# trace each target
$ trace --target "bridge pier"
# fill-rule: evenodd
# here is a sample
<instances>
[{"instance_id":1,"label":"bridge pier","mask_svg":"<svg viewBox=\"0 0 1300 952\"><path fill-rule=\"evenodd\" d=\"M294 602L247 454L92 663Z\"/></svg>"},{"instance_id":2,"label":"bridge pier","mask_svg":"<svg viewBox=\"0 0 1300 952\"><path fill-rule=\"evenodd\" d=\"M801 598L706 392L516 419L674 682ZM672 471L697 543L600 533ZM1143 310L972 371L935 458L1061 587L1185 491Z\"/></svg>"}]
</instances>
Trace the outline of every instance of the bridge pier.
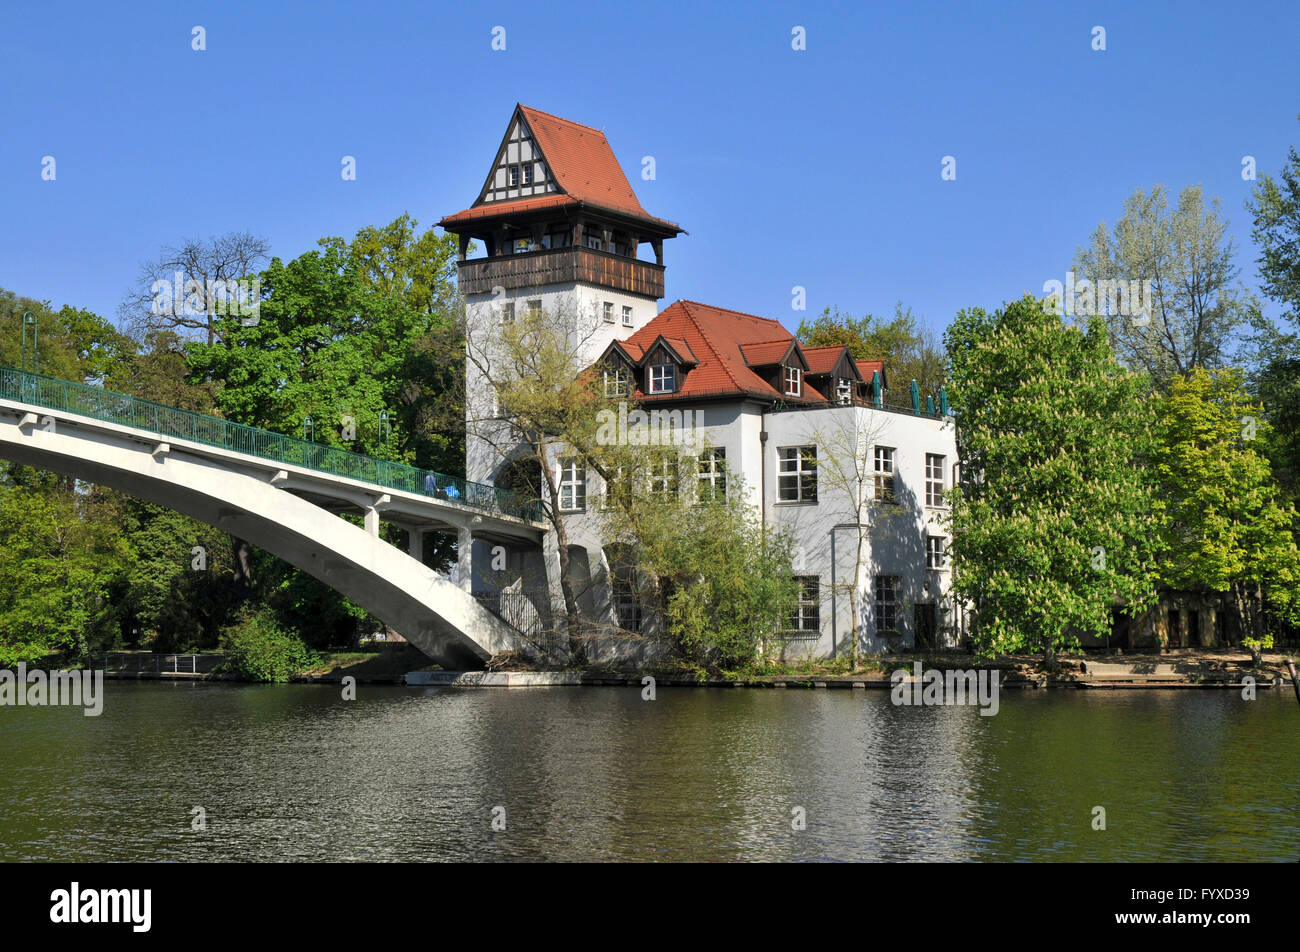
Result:
<instances>
[{"instance_id":1,"label":"bridge pier","mask_svg":"<svg viewBox=\"0 0 1300 952\"><path fill-rule=\"evenodd\" d=\"M377 539L379 535L380 518L378 509L374 507L366 507L364 511L364 523L365 531L372 537Z\"/></svg>"},{"instance_id":2,"label":"bridge pier","mask_svg":"<svg viewBox=\"0 0 1300 952\"><path fill-rule=\"evenodd\" d=\"M408 528L408 553L410 556L423 564L424 540L424 530L414 527Z\"/></svg>"},{"instance_id":3,"label":"bridge pier","mask_svg":"<svg viewBox=\"0 0 1300 952\"><path fill-rule=\"evenodd\" d=\"M472 531L469 525L458 526L457 535L458 580L461 589L472 594L473 569L472 549L473 545Z\"/></svg>"}]
</instances>

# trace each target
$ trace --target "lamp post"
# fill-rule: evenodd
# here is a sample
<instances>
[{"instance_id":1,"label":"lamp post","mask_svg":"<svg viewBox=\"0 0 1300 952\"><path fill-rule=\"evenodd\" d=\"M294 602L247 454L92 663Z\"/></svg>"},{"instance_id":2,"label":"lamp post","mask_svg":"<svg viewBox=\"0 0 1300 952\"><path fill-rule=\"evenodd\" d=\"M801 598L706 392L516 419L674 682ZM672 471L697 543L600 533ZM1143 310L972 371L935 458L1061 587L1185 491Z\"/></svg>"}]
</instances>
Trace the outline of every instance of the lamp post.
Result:
<instances>
[{"instance_id":1,"label":"lamp post","mask_svg":"<svg viewBox=\"0 0 1300 952\"><path fill-rule=\"evenodd\" d=\"M32 373L38 372L37 340L38 328L36 315L29 310L22 315L21 342L21 357L22 365L20 369L27 371L27 340L28 328L31 328L32 343L31 347L32 357Z\"/></svg>"},{"instance_id":2,"label":"lamp post","mask_svg":"<svg viewBox=\"0 0 1300 952\"><path fill-rule=\"evenodd\" d=\"M387 459L386 444L391 431L388 414L386 410L380 412L379 417L379 432L380 452L381 458Z\"/></svg>"},{"instance_id":3,"label":"lamp post","mask_svg":"<svg viewBox=\"0 0 1300 952\"><path fill-rule=\"evenodd\" d=\"M835 531L850 529L859 531L861 527L856 524L838 524L831 527L830 531L831 555L832 621L832 645L831 658L836 659L837 643L837 578L836 569L837 565L835 535ZM856 639L856 617L853 621L852 632Z\"/></svg>"},{"instance_id":4,"label":"lamp post","mask_svg":"<svg viewBox=\"0 0 1300 952\"><path fill-rule=\"evenodd\" d=\"M303 425L303 440L310 442L314 442L314 428L312 419L309 415L304 418Z\"/></svg>"}]
</instances>

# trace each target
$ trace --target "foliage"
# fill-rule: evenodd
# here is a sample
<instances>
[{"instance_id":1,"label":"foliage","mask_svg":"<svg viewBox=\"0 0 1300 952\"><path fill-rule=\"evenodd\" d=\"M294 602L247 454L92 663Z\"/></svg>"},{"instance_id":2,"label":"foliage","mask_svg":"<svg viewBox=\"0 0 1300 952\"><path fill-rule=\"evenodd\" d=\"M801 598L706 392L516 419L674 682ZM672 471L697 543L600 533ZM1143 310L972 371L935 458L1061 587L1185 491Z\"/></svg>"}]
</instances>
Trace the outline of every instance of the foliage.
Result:
<instances>
[{"instance_id":1,"label":"foliage","mask_svg":"<svg viewBox=\"0 0 1300 952\"><path fill-rule=\"evenodd\" d=\"M1253 217L1252 238L1261 252L1258 261L1262 290L1266 296L1283 304L1286 318L1300 325L1300 155L1292 145L1286 162L1276 178L1268 174L1261 175L1246 206Z\"/></svg>"},{"instance_id":2,"label":"foliage","mask_svg":"<svg viewBox=\"0 0 1300 952\"><path fill-rule=\"evenodd\" d=\"M34 660L54 650L78 658L110 640L113 611L108 594L125 571L130 553L112 519L98 517L77 494L56 486L33 487L0 485L0 644L6 645L9 660Z\"/></svg>"},{"instance_id":3,"label":"foliage","mask_svg":"<svg viewBox=\"0 0 1300 952\"><path fill-rule=\"evenodd\" d=\"M963 477L952 494L954 589L978 607L973 639L980 654L1076 647L1080 635L1108 635L1112 608L1122 606L1132 615L1154 603L1158 528L1163 518L1143 462L1152 449L1154 422L1145 379L1122 371L1112 355L1103 322L1096 318L1085 328L1065 324L1028 296L992 314L976 309L960 312L946 334Z\"/></svg>"},{"instance_id":4,"label":"foliage","mask_svg":"<svg viewBox=\"0 0 1300 952\"><path fill-rule=\"evenodd\" d=\"M858 319L830 307L812 321L802 320L795 335L805 347L847 346L854 360L882 360L892 389L906 393L912 379L917 381L922 397L936 395L945 382L943 352L931 333L920 324L910 308L898 302L893 319L887 320L868 314Z\"/></svg>"},{"instance_id":5,"label":"foliage","mask_svg":"<svg viewBox=\"0 0 1300 952\"><path fill-rule=\"evenodd\" d=\"M1173 589L1237 593L1239 610L1250 631L1260 631L1248 594L1261 587L1276 619L1293 624L1300 620L1300 553L1293 535L1295 512L1282 505L1266 453L1270 427L1246 392L1241 371L1196 369L1185 379L1176 380L1160 408L1160 441L1154 460L1168 518L1163 527L1164 552L1160 564L1162 582Z\"/></svg>"},{"instance_id":6,"label":"foliage","mask_svg":"<svg viewBox=\"0 0 1300 952\"><path fill-rule=\"evenodd\" d=\"M227 657L225 669L245 680L270 683L282 683L288 681L291 676L320 663L320 657L310 649L296 633L282 626L270 610L263 608L246 615L233 627L226 632L223 647Z\"/></svg>"},{"instance_id":7,"label":"foliage","mask_svg":"<svg viewBox=\"0 0 1300 952\"><path fill-rule=\"evenodd\" d=\"M658 580L666 629L683 661L715 670L754 665L772 646L798 605L799 587L792 575L794 543L788 533L764 529L757 515L738 502L739 492L730 499L709 499L694 505L659 507L657 521L648 517L642 522L637 564L639 571L650 573Z\"/></svg>"},{"instance_id":8,"label":"foliage","mask_svg":"<svg viewBox=\"0 0 1300 952\"><path fill-rule=\"evenodd\" d=\"M1075 270L1091 283L1096 311L1105 317L1112 347L1125 366L1147 372L1157 389L1166 390L1174 377L1187 374L1196 368L1218 366L1230 356L1237 342L1235 333L1249 323L1258 323L1258 305L1236 283L1235 249L1218 198L1206 203L1200 186L1184 187L1172 212L1163 186L1157 185L1148 191L1139 188L1125 201L1124 212L1110 232L1103 221L1094 232L1089 245L1076 251ZM1108 303L1096 299L1100 281L1151 282L1150 314L1112 313ZM1138 310L1130 301L1129 311Z\"/></svg>"}]
</instances>

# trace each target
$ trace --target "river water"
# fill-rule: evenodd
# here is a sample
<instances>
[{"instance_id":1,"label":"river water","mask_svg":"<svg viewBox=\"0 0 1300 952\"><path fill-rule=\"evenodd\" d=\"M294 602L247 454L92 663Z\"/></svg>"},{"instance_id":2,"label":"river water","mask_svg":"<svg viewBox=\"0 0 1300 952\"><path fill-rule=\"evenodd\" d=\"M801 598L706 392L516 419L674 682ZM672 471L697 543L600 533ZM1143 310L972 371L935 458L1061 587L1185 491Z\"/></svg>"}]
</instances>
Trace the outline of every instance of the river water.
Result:
<instances>
[{"instance_id":1,"label":"river water","mask_svg":"<svg viewBox=\"0 0 1300 952\"><path fill-rule=\"evenodd\" d=\"M109 681L103 715L85 718L79 708L0 708L0 859L168 861L603 860L1300 860L1300 709L1290 691L1262 690L1252 702L1229 690L1095 691L1004 691L997 716L980 716L977 707L894 707L886 691L660 688L655 701L643 701L640 688L428 689L359 685L356 701L343 701L338 686ZM1096 806L1105 807L1105 830L1093 830ZM200 807L207 829L191 829Z\"/></svg>"}]
</instances>

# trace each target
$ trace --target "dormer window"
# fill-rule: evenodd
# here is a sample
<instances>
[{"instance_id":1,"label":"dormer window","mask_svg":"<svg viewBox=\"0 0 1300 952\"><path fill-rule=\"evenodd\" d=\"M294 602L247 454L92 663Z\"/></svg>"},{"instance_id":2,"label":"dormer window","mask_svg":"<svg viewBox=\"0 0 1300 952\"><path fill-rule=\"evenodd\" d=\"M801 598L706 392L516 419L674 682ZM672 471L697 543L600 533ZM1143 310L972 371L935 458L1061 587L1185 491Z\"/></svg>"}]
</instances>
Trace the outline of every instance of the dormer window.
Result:
<instances>
[{"instance_id":1,"label":"dormer window","mask_svg":"<svg viewBox=\"0 0 1300 952\"><path fill-rule=\"evenodd\" d=\"M852 402L852 381L842 378L838 378L836 386L836 399L838 404L842 406L849 406Z\"/></svg>"},{"instance_id":2,"label":"dormer window","mask_svg":"<svg viewBox=\"0 0 1300 952\"><path fill-rule=\"evenodd\" d=\"M783 368L784 374L784 391L785 395L797 397L801 395L802 390L801 369L797 367L790 367L788 366Z\"/></svg>"},{"instance_id":3,"label":"dormer window","mask_svg":"<svg viewBox=\"0 0 1300 952\"><path fill-rule=\"evenodd\" d=\"M660 364L649 367L649 392L653 394L674 392L676 388L676 367L672 364Z\"/></svg>"},{"instance_id":4,"label":"dormer window","mask_svg":"<svg viewBox=\"0 0 1300 952\"><path fill-rule=\"evenodd\" d=\"M604 382L604 390L606 398L625 397L630 396L630 376L624 367L617 366L605 370L603 374Z\"/></svg>"}]
</instances>

